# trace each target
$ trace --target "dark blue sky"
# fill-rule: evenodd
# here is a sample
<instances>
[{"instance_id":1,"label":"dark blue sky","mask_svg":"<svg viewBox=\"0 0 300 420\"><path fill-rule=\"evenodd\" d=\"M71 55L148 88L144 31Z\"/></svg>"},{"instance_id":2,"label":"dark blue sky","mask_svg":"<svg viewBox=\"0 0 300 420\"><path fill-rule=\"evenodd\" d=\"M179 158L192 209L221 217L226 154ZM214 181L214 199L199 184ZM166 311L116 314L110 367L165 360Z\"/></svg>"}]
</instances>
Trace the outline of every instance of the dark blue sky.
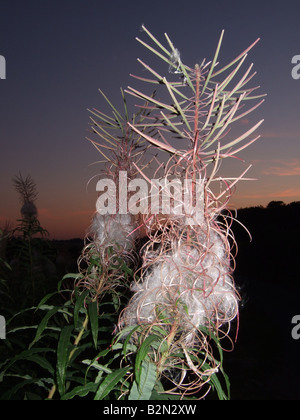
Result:
<instances>
[{"instance_id":1,"label":"dark blue sky","mask_svg":"<svg viewBox=\"0 0 300 420\"><path fill-rule=\"evenodd\" d=\"M212 59L222 28L226 30L219 61L226 64L260 36L261 40L249 54L248 65L253 61L256 72L255 83L261 85L261 92L269 94L266 101L250 118L253 123L263 118L265 122L259 130L263 137L242 155L248 162L254 164L250 175L260 180L239 186L233 206L265 204L272 200L294 201L300 199L300 137L300 81L291 77L292 57L300 53L299 1L216 1L212 2L167 0L138 1L66 0L36 1L2 0L0 4L0 54L6 58L7 78L0 81L0 147L1 165L0 226L7 220L15 221L19 214L19 200L12 186L12 178L20 172L26 176L29 172L36 182L39 190L38 206L42 225L50 231L52 237L62 238L83 236L95 207L96 194L93 182L86 190L87 181L98 172L98 165L89 165L101 158L86 140L89 116L86 109L106 107L97 89L101 87L116 104L121 103L119 89L134 84L128 73L142 73L136 60L137 56L154 65L150 54L134 40L136 36L143 37L139 29L142 23L164 43L163 33L167 33L181 53L184 63L193 66L204 58Z\"/></svg>"}]
</instances>

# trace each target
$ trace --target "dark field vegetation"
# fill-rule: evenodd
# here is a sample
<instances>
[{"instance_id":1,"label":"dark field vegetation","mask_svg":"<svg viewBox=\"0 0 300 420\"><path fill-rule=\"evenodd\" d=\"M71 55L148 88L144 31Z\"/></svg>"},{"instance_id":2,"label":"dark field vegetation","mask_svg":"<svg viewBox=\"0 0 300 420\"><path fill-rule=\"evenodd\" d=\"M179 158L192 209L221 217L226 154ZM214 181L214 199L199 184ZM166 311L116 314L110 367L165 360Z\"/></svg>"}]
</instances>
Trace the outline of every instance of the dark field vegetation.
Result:
<instances>
[{"instance_id":1,"label":"dark field vegetation","mask_svg":"<svg viewBox=\"0 0 300 420\"><path fill-rule=\"evenodd\" d=\"M116 384L124 378L125 370L120 363L123 349L119 341L114 342L114 353L109 351L117 321L117 313L129 297L120 287L113 293L108 293L99 306L98 316L95 301L89 300L87 292L80 294L78 290L74 290L74 280L78 274L77 260L85 243L80 239L65 241L48 240L45 231L38 225L29 227L22 224L17 229L3 234L1 239L0 308L7 321L7 340L0 340L0 399L34 399L55 398L88 398L98 392L98 398L115 398L116 388L122 395L122 390ZM299 272L300 202L287 205L281 202L272 202L266 207L245 208L238 211L238 219L251 232L252 242L245 230L234 221L233 228L239 248L236 260L235 280L242 299L239 318L239 333L233 352L224 352L224 367L231 385L231 399L299 399L300 391L299 383L300 369L297 363L300 343L291 338L291 318L299 312L300 281ZM115 372L116 387L96 387L97 383ZM209 398L223 392L216 381L215 392ZM80 344L71 344L82 333ZM158 396L159 388L153 390L152 399ZM151 366L149 362L147 373L151 379ZM125 277L130 281L130 267ZM58 355L57 351L65 349L69 350ZM126 380L122 386L126 387Z\"/></svg>"}]
</instances>

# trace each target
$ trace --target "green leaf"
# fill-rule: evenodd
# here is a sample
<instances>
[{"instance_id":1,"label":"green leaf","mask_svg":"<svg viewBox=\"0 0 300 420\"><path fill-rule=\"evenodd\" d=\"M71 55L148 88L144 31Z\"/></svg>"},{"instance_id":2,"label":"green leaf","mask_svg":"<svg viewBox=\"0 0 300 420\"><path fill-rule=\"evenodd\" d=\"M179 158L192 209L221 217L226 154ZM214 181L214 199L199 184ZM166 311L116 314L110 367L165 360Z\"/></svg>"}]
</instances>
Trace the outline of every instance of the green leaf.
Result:
<instances>
[{"instance_id":1,"label":"green leaf","mask_svg":"<svg viewBox=\"0 0 300 420\"><path fill-rule=\"evenodd\" d=\"M52 375L54 374L54 369L53 367L45 357L43 354L43 356L35 355L31 355L26 358L26 360L28 360L38 364L38 365L44 369Z\"/></svg>"},{"instance_id":2,"label":"green leaf","mask_svg":"<svg viewBox=\"0 0 300 420\"><path fill-rule=\"evenodd\" d=\"M98 309L97 302L95 301L88 304L88 311L91 328L94 345L97 350L98 332Z\"/></svg>"},{"instance_id":3,"label":"green leaf","mask_svg":"<svg viewBox=\"0 0 300 420\"><path fill-rule=\"evenodd\" d=\"M63 284L64 280L72 278L72 279L77 280L83 277L83 275L79 273L67 273L67 274L63 276L63 277L59 282L57 288L58 292L64 292L68 290L66 289L61 290L62 282Z\"/></svg>"},{"instance_id":4,"label":"green leaf","mask_svg":"<svg viewBox=\"0 0 300 420\"><path fill-rule=\"evenodd\" d=\"M74 308L74 328L77 328L78 320L79 313L82 308L84 308L84 303L85 299L89 293L89 290L86 290L86 291L82 293L77 297Z\"/></svg>"},{"instance_id":5,"label":"green leaf","mask_svg":"<svg viewBox=\"0 0 300 420\"><path fill-rule=\"evenodd\" d=\"M140 368L141 370L139 386L135 380L130 392L128 399L131 400L149 400L152 394L153 389L156 382L157 375L156 374L156 366L154 363L143 361Z\"/></svg>"},{"instance_id":6,"label":"green leaf","mask_svg":"<svg viewBox=\"0 0 300 420\"><path fill-rule=\"evenodd\" d=\"M57 383L59 392L61 396L65 393L65 385L67 365L68 365L70 354L70 347L71 349L70 340L73 329L73 325L71 325L63 328L62 332L61 332L59 341L57 349Z\"/></svg>"},{"instance_id":7,"label":"green leaf","mask_svg":"<svg viewBox=\"0 0 300 420\"><path fill-rule=\"evenodd\" d=\"M16 399L16 395L18 391L27 386L32 387L32 385L36 385L46 390L48 389L48 385L45 385L44 381L48 381L49 384L49 380L44 378L41 379L33 378L30 376L26 375L24 381L20 382L8 390L0 396L0 400L7 400Z\"/></svg>"},{"instance_id":8,"label":"green leaf","mask_svg":"<svg viewBox=\"0 0 300 420\"><path fill-rule=\"evenodd\" d=\"M4 260L3 260L1 257L0 262L4 264L5 267L11 271L12 271L12 269L10 265Z\"/></svg>"},{"instance_id":9,"label":"green leaf","mask_svg":"<svg viewBox=\"0 0 300 420\"><path fill-rule=\"evenodd\" d=\"M106 377L100 385L96 393L94 400L101 400L105 398L126 374L128 370L128 367L124 367L126 368L121 368L112 373L107 376Z\"/></svg>"},{"instance_id":10,"label":"green leaf","mask_svg":"<svg viewBox=\"0 0 300 420\"><path fill-rule=\"evenodd\" d=\"M38 327L38 325L31 325L33 326L29 326L17 327L13 329L9 329L11 330L7 331L7 334L11 334L22 331L27 331L31 329L37 329Z\"/></svg>"},{"instance_id":11,"label":"green leaf","mask_svg":"<svg viewBox=\"0 0 300 420\"><path fill-rule=\"evenodd\" d=\"M43 332L47 326L50 319L50 318L58 312L60 308L58 307L52 307L52 309L48 311L40 323L37 330L36 335L29 347L30 349L41 337Z\"/></svg>"},{"instance_id":12,"label":"green leaf","mask_svg":"<svg viewBox=\"0 0 300 420\"><path fill-rule=\"evenodd\" d=\"M127 348L129 341L130 343L131 338L135 331L138 331L136 330L140 329L140 325L138 325L134 327L127 336L124 342L123 349L123 353L125 357L125 361L126 360Z\"/></svg>"},{"instance_id":13,"label":"green leaf","mask_svg":"<svg viewBox=\"0 0 300 420\"><path fill-rule=\"evenodd\" d=\"M216 373L215 373L210 376L210 380L217 392L219 400L228 400L229 398L224 391Z\"/></svg>"},{"instance_id":14,"label":"green leaf","mask_svg":"<svg viewBox=\"0 0 300 420\"><path fill-rule=\"evenodd\" d=\"M227 390L227 398L229 401L231 396L230 389L230 381L228 375L225 373L223 368L221 366L220 371L222 372L225 382Z\"/></svg>"},{"instance_id":15,"label":"green leaf","mask_svg":"<svg viewBox=\"0 0 300 420\"><path fill-rule=\"evenodd\" d=\"M221 366L223 365L223 352L222 347L220 342L220 338L215 334L213 330L207 327L199 325L198 328L211 339L214 341L217 347L219 353Z\"/></svg>"},{"instance_id":16,"label":"green leaf","mask_svg":"<svg viewBox=\"0 0 300 420\"><path fill-rule=\"evenodd\" d=\"M21 360L32 360L40 364L41 360L42 359L36 359L35 357L38 353L43 354L43 358L46 352L54 352L54 350L53 349L45 348L34 348L32 349L26 350L17 355L11 359L5 361L4 363L0 364L1 373L5 372L15 363ZM46 365L44 363L43 367L47 369ZM49 365L48 368L49 370Z\"/></svg>"},{"instance_id":17,"label":"green leaf","mask_svg":"<svg viewBox=\"0 0 300 420\"><path fill-rule=\"evenodd\" d=\"M89 370L92 367L99 371L102 371L109 374L112 373L112 370L106 366L100 364L96 361L88 360L83 360L81 363L85 364L89 366Z\"/></svg>"},{"instance_id":18,"label":"green leaf","mask_svg":"<svg viewBox=\"0 0 300 420\"><path fill-rule=\"evenodd\" d=\"M149 352L151 345L155 342L159 341L160 339L161 338L156 335L149 335L142 344L138 351L136 356L135 367L135 378L138 385L140 384L141 378L142 366L141 368L142 363L145 359Z\"/></svg>"},{"instance_id":19,"label":"green leaf","mask_svg":"<svg viewBox=\"0 0 300 420\"><path fill-rule=\"evenodd\" d=\"M75 397L75 396L84 397L88 395L89 393L93 393L96 391L97 387L98 384L94 383L87 383L86 385L80 386L75 387L73 390L65 394L61 399L62 400L69 400Z\"/></svg>"}]
</instances>

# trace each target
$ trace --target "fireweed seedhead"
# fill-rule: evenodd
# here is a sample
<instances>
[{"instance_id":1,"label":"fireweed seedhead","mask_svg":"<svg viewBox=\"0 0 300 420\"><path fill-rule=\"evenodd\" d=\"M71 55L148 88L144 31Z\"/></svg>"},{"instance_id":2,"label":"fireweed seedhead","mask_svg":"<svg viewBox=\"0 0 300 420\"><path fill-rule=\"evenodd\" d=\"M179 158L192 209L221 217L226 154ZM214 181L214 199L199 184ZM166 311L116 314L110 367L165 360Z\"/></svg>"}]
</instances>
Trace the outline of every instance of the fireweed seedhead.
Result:
<instances>
[{"instance_id":1,"label":"fireweed seedhead","mask_svg":"<svg viewBox=\"0 0 300 420\"><path fill-rule=\"evenodd\" d=\"M205 384L216 386L215 375L222 367L222 359L220 339L229 336L232 321L237 318L239 297L233 281L235 241L231 230L232 216L227 207L237 182L244 179L249 167L237 178L223 178L218 175L222 161L227 158L236 159L239 153L260 137L251 137L262 121L235 137L230 136L232 124L246 117L263 102L262 95L252 95L257 88L247 87L253 76L251 64L240 79L236 80L237 74L255 42L230 63L220 68L217 61L223 37L223 30L212 61L197 64L192 68L183 63L179 52L166 33L167 46L162 45L143 25L144 32L149 36L151 43L136 39L148 50L168 65L169 75L162 75L141 60L138 60L151 75L150 79L137 76L132 77L157 88L155 95L129 87L125 92L141 100L139 118L129 119L123 91L126 118L121 121L122 117L106 98L113 110L113 118L93 110L93 130L105 143L92 142L106 160L106 174L117 184L120 171L127 171L129 181L139 176L148 182L150 193L156 186L145 174L142 160L150 148L156 156L153 161L157 164L155 175L164 181L156 191L157 196L163 192L171 204L183 205L184 213L173 211L163 213L156 211L150 204L142 214L118 214L119 202L115 214L96 214L91 227L94 248L103 261L101 270L106 266L107 282L111 284L107 262L107 249L112 250L124 259L133 255L137 238L145 234L147 240L139 252L143 262L136 272L131 286L132 298L120 315L118 340L123 337L139 349L153 333L162 340L160 346L149 346L148 359L156 365L157 375L168 382L167 391L184 395L198 394ZM168 183L173 179L179 180L184 187L178 197ZM116 129L121 130L121 137L115 137L109 132ZM188 207L185 192L191 193ZM219 361L213 349L214 344L219 355ZM195 196L198 187L201 194ZM158 156L163 156L159 162Z\"/></svg>"},{"instance_id":2,"label":"fireweed seedhead","mask_svg":"<svg viewBox=\"0 0 300 420\"><path fill-rule=\"evenodd\" d=\"M21 203L22 203L21 212L23 219L30 220L37 218L37 208L34 203L36 201L38 193L37 191L37 187L33 179L29 175L24 179L21 173L13 179L13 183L15 188L19 195Z\"/></svg>"},{"instance_id":3,"label":"fireweed seedhead","mask_svg":"<svg viewBox=\"0 0 300 420\"><path fill-rule=\"evenodd\" d=\"M127 264L134 267L138 258L135 250L135 241L139 236L140 223L137 218L130 214L119 214L120 206L119 194L116 198L116 209L115 214L101 214L96 211L91 224L87 233L85 246L79 261L79 268L81 275L77 283L77 287L90 290L94 298L100 300L106 291L114 291L117 287L126 285L128 272L118 268L120 264L120 259L124 260ZM103 159L100 163L106 165L99 176L99 180L104 178L117 185L119 184L119 175L121 171L126 172L129 181L135 178L139 170L143 170L148 166L149 161L145 163L144 158L145 153L149 147L144 139L130 128L129 123L142 122L149 111L142 110L130 117L129 117L126 100L122 89L121 91L124 107L123 115L116 109L103 92L99 90L111 109L112 115L105 114L97 109L90 110L91 132L97 135L99 141L87 138L99 152ZM145 129L145 133L152 133L154 129Z\"/></svg>"}]
</instances>

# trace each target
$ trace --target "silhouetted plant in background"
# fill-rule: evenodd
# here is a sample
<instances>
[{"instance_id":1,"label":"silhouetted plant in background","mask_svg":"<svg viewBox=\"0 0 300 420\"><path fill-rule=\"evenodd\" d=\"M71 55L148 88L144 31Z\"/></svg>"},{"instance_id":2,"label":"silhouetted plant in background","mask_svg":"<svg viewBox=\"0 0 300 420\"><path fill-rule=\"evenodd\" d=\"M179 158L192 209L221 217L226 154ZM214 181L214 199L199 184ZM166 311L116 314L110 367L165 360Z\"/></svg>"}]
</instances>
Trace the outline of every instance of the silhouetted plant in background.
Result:
<instances>
[{"instance_id":1,"label":"silhouetted plant in background","mask_svg":"<svg viewBox=\"0 0 300 420\"><path fill-rule=\"evenodd\" d=\"M35 203L38 195L37 186L29 174L25 179L21 173L13 179L13 184L15 189L19 195L21 206L20 212L22 217L17 220L17 225L13 228L11 227L6 234L6 252L12 270L9 276L9 281L10 295L14 299L16 307L23 308L27 306L36 304L54 284L53 280L56 274L54 263L55 250L51 248L50 242L47 239L50 233L41 226L38 217L38 211Z\"/></svg>"},{"instance_id":2,"label":"silhouetted plant in background","mask_svg":"<svg viewBox=\"0 0 300 420\"><path fill-rule=\"evenodd\" d=\"M37 209L34 203L38 197L37 187L33 179L29 175L24 179L21 173L13 179L13 183L16 190L19 193L19 197L22 205L21 210L21 214L23 219L37 219Z\"/></svg>"}]
</instances>

